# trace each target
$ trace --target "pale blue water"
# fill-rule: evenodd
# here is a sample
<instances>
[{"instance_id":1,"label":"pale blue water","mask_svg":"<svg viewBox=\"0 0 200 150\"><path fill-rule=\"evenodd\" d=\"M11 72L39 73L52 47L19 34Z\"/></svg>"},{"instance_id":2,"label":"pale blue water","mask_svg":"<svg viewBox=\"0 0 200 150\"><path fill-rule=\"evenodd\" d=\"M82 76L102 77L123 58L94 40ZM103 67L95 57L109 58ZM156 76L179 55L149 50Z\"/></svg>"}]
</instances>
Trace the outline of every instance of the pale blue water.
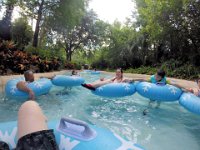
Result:
<instances>
[{"instance_id":1,"label":"pale blue water","mask_svg":"<svg viewBox=\"0 0 200 150\"><path fill-rule=\"evenodd\" d=\"M200 150L200 116L190 113L178 104L178 102L168 103L162 103L160 108L156 109L151 109L147 116L143 116L142 113L148 104L148 100L137 94L128 97L113 99L104 98L94 95L88 90L81 87L76 87L69 90L65 90L62 88L54 86L49 94L39 97L37 101L44 111L49 120L58 119L63 116L68 116L83 120L89 123L97 125L101 127L107 128L132 141L134 141L146 148L146 150ZM17 111L22 102L13 100L9 100L2 94L0 94L0 122L12 121L17 119ZM81 74L86 80L86 82L90 82L99 79L99 75L95 75Z\"/></svg>"}]
</instances>

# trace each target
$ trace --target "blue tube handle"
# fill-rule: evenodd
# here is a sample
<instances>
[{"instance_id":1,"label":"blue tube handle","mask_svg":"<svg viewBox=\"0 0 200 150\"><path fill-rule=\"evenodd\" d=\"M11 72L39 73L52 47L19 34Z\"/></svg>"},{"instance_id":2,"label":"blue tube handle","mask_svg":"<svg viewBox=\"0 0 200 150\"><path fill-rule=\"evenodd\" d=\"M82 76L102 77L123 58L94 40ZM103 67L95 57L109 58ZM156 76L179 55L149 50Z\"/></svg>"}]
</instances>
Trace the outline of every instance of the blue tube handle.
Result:
<instances>
[{"instance_id":1,"label":"blue tube handle","mask_svg":"<svg viewBox=\"0 0 200 150\"><path fill-rule=\"evenodd\" d=\"M80 120L69 118L63 117L62 119L61 117L60 123L58 129L63 133L78 139L85 140L87 141L92 139L96 137L96 132L92 129L89 127L87 123ZM74 125L77 127L72 129L68 124ZM82 130L79 130L80 129Z\"/></svg>"}]
</instances>

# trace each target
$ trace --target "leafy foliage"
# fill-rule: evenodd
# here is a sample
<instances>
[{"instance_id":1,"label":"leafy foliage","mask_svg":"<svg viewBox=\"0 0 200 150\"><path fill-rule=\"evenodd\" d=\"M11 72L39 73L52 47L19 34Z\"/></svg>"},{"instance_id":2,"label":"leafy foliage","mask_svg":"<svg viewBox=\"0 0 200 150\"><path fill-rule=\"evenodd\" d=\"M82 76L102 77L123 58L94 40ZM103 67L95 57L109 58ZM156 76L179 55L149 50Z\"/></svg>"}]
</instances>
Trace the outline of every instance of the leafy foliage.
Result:
<instances>
[{"instance_id":1,"label":"leafy foliage","mask_svg":"<svg viewBox=\"0 0 200 150\"><path fill-rule=\"evenodd\" d=\"M12 42L7 41L3 41L0 46L0 49L5 49L1 51L0 52L0 74L2 75L7 74L11 74L22 73L27 70L30 69L35 71L36 72L46 72L50 71L57 70L60 68L61 64L60 60L57 58L55 58L55 57L49 60L45 58L43 58L37 55L30 55L30 54L16 49Z\"/></svg>"},{"instance_id":2,"label":"leafy foliage","mask_svg":"<svg viewBox=\"0 0 200 150\"><path fill-rule=\"evenodd\" d=\"M106 31L105 29L102 29L102 27L106 27L106 24L102 22L97 20L96 15L93 11L88 11L82 18L78 24L72 28L70 27L72 26L68 25L68 21L66 24L65 16L63 16L63 18L61 20L55 21L52 23L54 24L52 29L57 32L58 36L57 37L57 41L61 46L65 48L67 61L71 61L72 54L77 50L79 49L87 51L96 49L96 47L101 46L103 42L103 38L102 33L103 31L107 32ZM58 17L54 17L57 18L56 20L60 18Z\"/></svg>"},{"instance_id":3,"label":"leafy foliage","mask_svg":"<svg viewBox=\"0 0 200 150\"><path fill-rule=\"evenodd\" d=\"M24 49L25 46L29 44L29 43L32 39L33 32L31 27L28 23L27 19L23 18L20 18L16 20L15 21L12 26L12 38L13 40L16 44L17 48L22 49Z\"/></svg>"},{"instance_id":4,"label":"leafy foliage","mask_svg":"<svg viewBox=\"0 0 200 150\"><path fill-rule=\"evenodd\" d=\"M3 6L7 7L6 8L6 10L2 20L0 20L0 39L7 40L11 40L11 21L14 8L14 7L17 2L17 0L2 0L0 3L1 8Z\"/></svg>"}]
</instances>

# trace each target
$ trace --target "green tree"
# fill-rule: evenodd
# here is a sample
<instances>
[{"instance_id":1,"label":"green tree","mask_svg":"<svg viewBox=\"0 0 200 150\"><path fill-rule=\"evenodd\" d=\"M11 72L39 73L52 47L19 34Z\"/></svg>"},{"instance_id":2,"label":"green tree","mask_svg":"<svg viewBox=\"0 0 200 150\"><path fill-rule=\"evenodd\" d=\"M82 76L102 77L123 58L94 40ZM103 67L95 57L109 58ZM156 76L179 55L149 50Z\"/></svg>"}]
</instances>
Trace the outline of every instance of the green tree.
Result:
<instances>
[{"instance_id":1,"label":"green tree","mask_svg":"<svg viewBox=\"0 0 200 150\"><path fill-rule=\"evenodd\" d=\"M62 0L30 0L32 1L26 0L20 0L20 6L22 7L23 11L23 15L24 15L31 18L36 20L35 32L34 33L33 37L33 41L32 45L35 47L39 46L38 45L38 39L41 25L44 23L44 20L46 16L51 16L54 12L54 11L59 4L60 2L61 4Z\"/></svg>"},{"instance_id":2,"label":"green tree","mask_svg":"<svg viewBox=\"0 0 200 150\"><path fill-rule=\"evenodd\" d=\"M1 7L4 6L5 6L6 10L5 12L2 20L0 20L0 38L4 39L5 40L11 40L11 21L13 12L15 5L17 2L17 0L2 0L1 3Z\"/></svg>"},{"instance_id":3,"label":"green tree","mask_svg":"<svg viewBox=\"0 0 200 150\"><path fill-rule=\"evenodd\" d=\"M140 65L139 60L141 59L139 54L140 52L139 51L138 40L139 38L135 28L127 26L121 25L121 23L117 21L115 21L113 25L110 28L111 33L110 38L110 42L108 56L110 64L113 68L120 67L128 68L126 67L128 67ZM137 62L139 64L136 64L136 60Z\"/></svg>"},{"instance_id":4,"label":"green tree","mask_svg":"<svg viewBox=\"0 0 200 150\"><path fill-rule=\"evenodd\" d=\"M33 31L32 32L32 28L29 24L28 26L28 22L26 18L19 18L16 20L15 21L12 26L12 38L14 42L15 42L17 47L20 49L24 49L25 46L29 44L29 43L32 39Z\"/></svg>"},{"instance_id":5,"label":"green tree","mask_svg":"<svg viewBox=\"0 0 200 150\"><path fill-rule=\"evenodd\" d=\"M154 51L154 57L155 63L160 63L167 60L172 58L177 59L183 63L187 61L196 65L200 63L199 58L198 60L199 54L199 46L197 46L199 42L199 36L196 35L200 32L199 19L199 15L200 1L179 0L175 0L177 1L171 0L167 1L161 0L154 1L148 0L136 0L138 10L138 14L137 23L140 28L140 33L146 37L147 49L149 51Z\"/></svg>"},{"instance_id":6,"label":"green tree","mask_svg":"<svg viewBox=\"0 0 200 150\"><path fill-rule=\"evenodd\" d=\"M99 45L104 43L105 41L103 43L103 29L101 29L107 25L104 26L97 18L96 14L92 11L88 11L82 18L80 21L80 23L78 23L78 20L74 22L77 22L77 25L72 28L72 25L65 21L67 20L63 19L66 17L64 15L63 18L55 17L60 20L53 22L56 24L53 26L53 30L57 32L59 38L59 43L62 44L66 51L66 55L67 61L71 61L72 54L77 50L80 49L87 51L93 50L97 48Z\"/></svg>"}]
</instances>

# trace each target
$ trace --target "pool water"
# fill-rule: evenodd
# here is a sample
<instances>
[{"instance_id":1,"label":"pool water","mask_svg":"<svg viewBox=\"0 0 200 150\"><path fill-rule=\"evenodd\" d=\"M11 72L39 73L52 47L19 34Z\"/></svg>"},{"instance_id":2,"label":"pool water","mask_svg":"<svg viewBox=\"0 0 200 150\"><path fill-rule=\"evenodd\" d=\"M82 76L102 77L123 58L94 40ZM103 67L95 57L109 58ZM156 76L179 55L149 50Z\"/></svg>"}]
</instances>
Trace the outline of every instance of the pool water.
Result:
<instances>
[{"instance_id":1,"label":"pool water","mask_svg":"<svg viewBox=\"0 0 200 150\"><path fill-rule=\"evenodd\" d=\"M200 116L190 113L178 104L178 102L162 103L159 109L154 108L150 109L147 115L143 116L143 110L148 106L148 99L144 98L136 93L134 95L122 98L115 98L113 99L105 98L93 95L90 91L82 87L75 87L71 89L66 89L54 86L49 94L39 97L37 100L49 120L53 120L61 118L63 116L73 117L101 127L107 128L120 135L143 146L147 150L200 150ZM14 100L8 99L2 94L0 94L0 122L12 121L17 119L17 113L18 109L23 102ZM109 76L107 75L98 75L82 74L86 81L88 83L96 80L103 76Z\"/></svg>"}]
</instances>

